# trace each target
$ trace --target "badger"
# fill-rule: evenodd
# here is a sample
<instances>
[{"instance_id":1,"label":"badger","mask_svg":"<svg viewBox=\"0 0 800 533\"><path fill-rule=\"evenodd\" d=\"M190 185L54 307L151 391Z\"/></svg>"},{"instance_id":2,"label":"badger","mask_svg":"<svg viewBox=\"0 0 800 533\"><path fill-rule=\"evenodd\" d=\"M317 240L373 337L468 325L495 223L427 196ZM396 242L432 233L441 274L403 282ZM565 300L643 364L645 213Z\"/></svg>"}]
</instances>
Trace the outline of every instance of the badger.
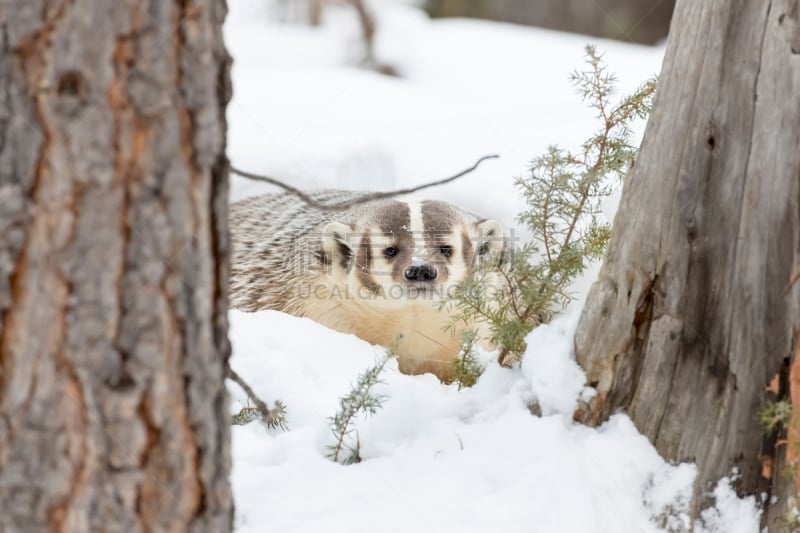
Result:
<instances>
[{"instance_id":1,"label":"badger","mask_svg":"<svg viewBox=\"0 0 800 533\"><path fill-rule=\"evenodd\" d=\"M445 382L453 378L453 360L458 357L462 342L461 332L480 327L474 324L453 325L452 311L439 303L476 271L483 261L497 261L503 250L502 226L496 221L484 219L443 201L392 198L359 204L341 211L326 210L308 204L290 192L252 197L230 204L231 255L230 302L233 308L245 311L276 310L311 319L334 330L352 334L370 343L390 347L397 353L400 372L410 374L433 373ZM348 201L366 194L352 191L324 190L309 195L319 204L330 205Z\"/></svg>"}]
</instances>

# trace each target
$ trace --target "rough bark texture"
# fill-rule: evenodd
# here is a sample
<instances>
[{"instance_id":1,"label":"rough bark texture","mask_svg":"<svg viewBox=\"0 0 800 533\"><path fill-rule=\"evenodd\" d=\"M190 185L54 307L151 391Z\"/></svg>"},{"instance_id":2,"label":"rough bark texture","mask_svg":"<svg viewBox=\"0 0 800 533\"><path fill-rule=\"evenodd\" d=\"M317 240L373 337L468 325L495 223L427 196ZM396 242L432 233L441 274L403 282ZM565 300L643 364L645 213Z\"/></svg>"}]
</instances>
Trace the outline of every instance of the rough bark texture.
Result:
<instances>
[{"instance_id":1,"label":"rough bark texture","mask_svg":"<svg viewBox=\"0 0 800 533\"><path fill-rule=\"evenodd\" d=\"M427 0L426 7L433 16L469 16L538 26L548 28L642 43L655 43L666 37L675 0Z\"/></svg>"},{"instance_id":2,"label":"rough bark texture","mask_svg":"<svg viewBox=\"0 0 800 533\"><path fill-rule=\"evenodd\" d=\"M123 1L91 0L24 0L0 6L0 343L0 531L225 531L231 529L232 505L229 483L229 428L223 368L229 352L226 315L227 257L227 171L224 110L229 90L229 60L222 42L221 26L226 12L225 0Z\"/></svg>"},{"instance_id":3,"label":"rough bark texture","mask_svg":"<svg viewBox=\"0 0 800 533\"><path fill-rule=\"evenodd\" d=\"M697 504L715 482L737 467L742 475L737 486L743 494L770 490L770 481L761 476L762 461L775 450L765 445L755 413L764 403L766 386L782 369L785 382L800 326L800 283L787 290L787 283L800 264L800 30L799 0L678 0L657 95L638 160L626 180L606 262L586 304L575 341L577 357L600 394L581 416L599 423L617 408L625 408L636 424L666 459L698 462Z\"/></svg>"}]
</instances>

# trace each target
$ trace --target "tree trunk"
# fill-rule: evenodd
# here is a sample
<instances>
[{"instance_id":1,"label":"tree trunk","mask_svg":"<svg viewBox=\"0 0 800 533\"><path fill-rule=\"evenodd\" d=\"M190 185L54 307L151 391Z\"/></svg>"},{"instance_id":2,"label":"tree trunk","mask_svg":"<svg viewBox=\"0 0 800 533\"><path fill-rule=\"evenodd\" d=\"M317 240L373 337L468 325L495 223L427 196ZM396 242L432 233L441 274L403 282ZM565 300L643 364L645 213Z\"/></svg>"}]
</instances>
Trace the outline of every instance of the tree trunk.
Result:
<instances>
[{"instance_id":1,"label":"tree trunk","mask_svg":"<svg viewBox=\"0 0 800 533\"><path fill-rule=\"evenodd\" d=\"M578 417L598 423L622 407L666 459L697 462L695 512L706 502L703 497L718 479L738 468L740 494L771 492L785 497L777 470L771 481L761 473L776 449L764 439L756 414L765 401L765 388L781 372L781 394L787 394L788 368L796 351L800 326L800 284L786 288L800 262L800 12L798 0L678 0L655 103L636 164L626 179L606 261L585 305L575 341L577 357L599 394Z\"/></svg>"},{"instance_id":2,"label":"tree trunk","mask_svg":"<svg viewBox=\"0 0 800 533\"><path fill-rule=\"evenodd\" d=\"M89 0L29 0L4 3L0 11L0 332L0 531L230 531L233 504L229 484L229 419L222 372L230 350L227 339L227 161L225 157L225 106L229 92L229 59L222 42L221 26L226 12L225 0L183 0L156 2Z\"/></svg>"}]
</instances>

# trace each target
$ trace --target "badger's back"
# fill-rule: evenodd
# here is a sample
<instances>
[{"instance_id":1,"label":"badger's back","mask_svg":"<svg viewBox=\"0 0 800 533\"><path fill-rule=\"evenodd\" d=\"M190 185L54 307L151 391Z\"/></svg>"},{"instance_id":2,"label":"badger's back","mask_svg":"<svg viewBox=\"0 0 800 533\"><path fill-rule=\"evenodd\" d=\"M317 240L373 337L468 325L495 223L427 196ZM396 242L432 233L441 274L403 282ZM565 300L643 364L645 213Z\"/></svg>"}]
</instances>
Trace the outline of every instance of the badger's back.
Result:
<instances>
[{"instance_id":1,"label":"badger's back","mask_svg":"<svg viewBox=\"0 0 800 533\"><path fill-rule=\"evenodd\" d=\"M229 219L232 251L230 285L230 303L232 308L248 311L271 309L291 312L290 307L320 270L321 232L325 225L335 219L344 223L354 223L374 203L358 205L346 210L324 210L309 205L290 192L252 197L231 204ZM316 201L325 204L336 204L363 196L365 192L334 190L322 190L308 194Z\"/></svg>"}]
</instances>

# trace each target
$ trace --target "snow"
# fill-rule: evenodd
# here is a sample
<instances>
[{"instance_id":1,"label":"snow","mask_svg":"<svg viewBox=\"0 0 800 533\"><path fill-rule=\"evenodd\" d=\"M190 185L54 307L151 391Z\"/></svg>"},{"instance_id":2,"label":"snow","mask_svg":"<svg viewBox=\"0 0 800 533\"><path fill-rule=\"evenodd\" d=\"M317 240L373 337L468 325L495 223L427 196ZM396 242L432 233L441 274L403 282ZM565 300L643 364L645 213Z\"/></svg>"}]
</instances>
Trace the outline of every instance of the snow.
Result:
<instances>
[{"instance_id":1,"label":"snow","mask_svg":"<svg viewBox=\"0 0 800 533\"><path fill-rule=\"evenodd\" d=\"M573 312L565 316L563 320L558 320L542 325L531 332L526 338L526 345L530 347L521 363L522 372L531 385L532 396L529 402L537 402L544 415L574 412L578 406L578 399L589 400L593 390L584 386L585 376L573 358L564 355L572 353L572 333L577 325L578 313ZM561 355L553 357L553 353Z\"/></svg>"},{"instance_id":2,"label":"snow","mask_svg":"<svg viewBox=\"0 0 800 533\"><path fill-rule=\"evenodd\" d=\"M738 498L731 484L733 480L726 477L719 482L713 493L717 506L702 511L699 523L695 529L696 533L712 533L730 531L758 531L759 525L758 517L754 515L753 510L755 503L755 498L751 497L743 499Z\"/></svg>"},{"instance_id":3,"label":"snow","mask_svg":"<svg viewBox=\"0 0 800 533\"><path fill-rule=\"evenodd\" d=\"M356 421L363 462L348 466L336 465L325 456L333 438L327 422L358 375L385 352L353 336L333 332L309 320L269 311L253 313L230 312L233 366L263 398L287 404L289 431L269 430L257 423L233 428L233 478L237 532L318 532L645 532L686 530L694 464L668 465L622 413L597 429L572 422L574 407L591 395L571 348L583 297L596 273L596 266L574 287L578 298L560 317L530 333L524 361L514 369L499 368L492 354L482 354L488 369L474 387L462 390L442 384L431 375L405 376L391 360L376 391L387 399L378 414ZM428 197L443 199L499 221L516 236L526 238L513 217L524 208L512 182L549 143L575 148L594 128L593 117L568 84L568 72L580 66L586 37L484 21L430 20L414 6L387 0L373 2L378 16L377 54L402 75L395 78L356 68L358 27L346 9L330 11L322 28L283 26L272 23L264 0L235 0L226 24L225 38L233 59L234 96L229 106L229 155L235 167L279 177L303 188L393 189L452 175L489 152L502 155L454 184L426 191ZM758 531L759 516L753 498L738 499L725 479L713 492L717 503L694 524L703 533L748 533ZM663 50L601 40L598 44L625 93L659 70ZM231 199L274 190L267 185L234 179ZM247 403L244 393L232 384L232 413ZM540 417L528 410L533 401L540 405ZM606 206L609 218L617 206L613 200Z\"/></svg>"}]
</instances>

